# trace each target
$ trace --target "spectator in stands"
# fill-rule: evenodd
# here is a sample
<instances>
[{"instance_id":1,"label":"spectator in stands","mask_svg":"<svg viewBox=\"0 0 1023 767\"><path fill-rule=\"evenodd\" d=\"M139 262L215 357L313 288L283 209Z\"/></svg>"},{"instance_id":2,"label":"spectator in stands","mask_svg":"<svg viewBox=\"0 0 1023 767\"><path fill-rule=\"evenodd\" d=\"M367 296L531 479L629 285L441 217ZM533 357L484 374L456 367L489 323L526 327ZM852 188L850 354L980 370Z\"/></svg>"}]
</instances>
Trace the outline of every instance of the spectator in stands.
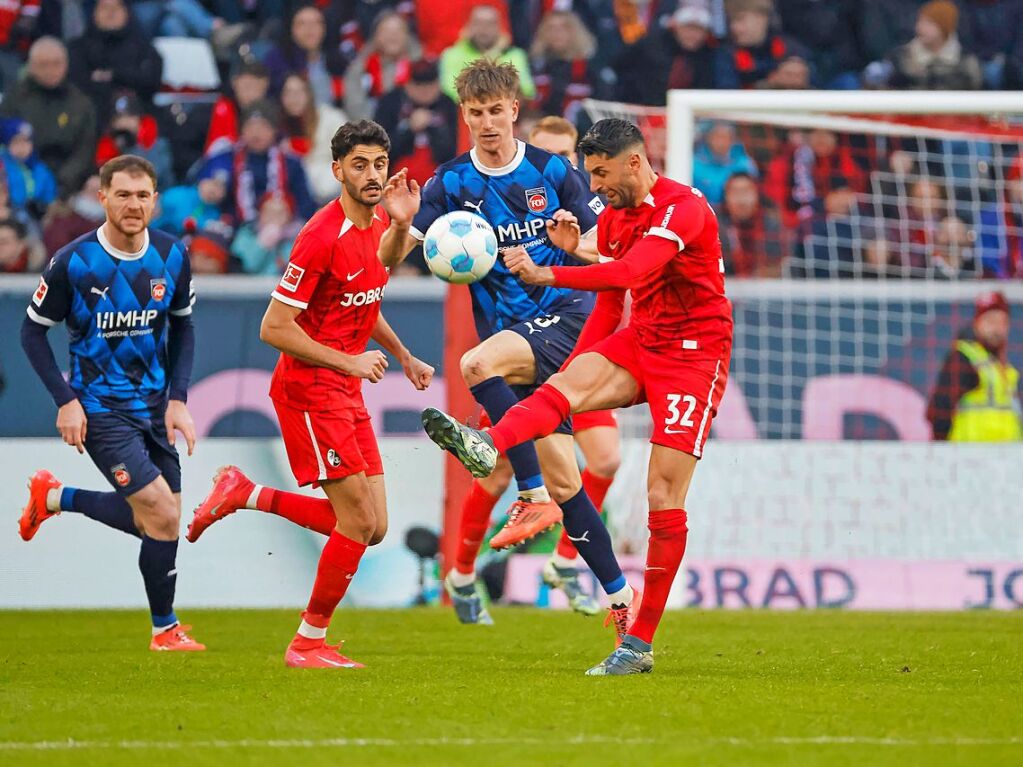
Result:
<instances>
[{"instance_id":1,"label":"spectator in stands","mask_svg":"<svg viewBox=\"0 0 1023 767\"><path fill-rule=\"evenodd\" d=\"M230 248L234 230L227 221L216 219L208 222L192 235L186 237L184 241L188 249L193 274L224 274L230 271L231 254Z\"/></svg>"},{"instance_id":2,"label":"spectator in stands","mask_svg":"<svg viewBox=\"0 0 1023 767\"><path fill-rule=\"evenodd\" d=\"M522 95L527 99L535 98L536 90L530 74L529 62L525 51L510 44L510 38L502 26L503 21L500 10L492 4L481 4L473 7L468 22L461 38L452 46L443 51L440 61L440 81L442 90L453 100L457 100L454 84L458 73L468 64L482 57L486 57L501 63L507 62L513 64L519 72Z\"/></svg>"},{"instance_id":3,"label":"spectator in stands","mask_svg":"<svg viewBox=\"0 0 1023 767\"><path fill-rule=\"evenodd\" d=\"M861 227L860 238L861 245L859 251L860 260L858 272L855 276L868 280L878 280L896 276L897 272L894 267L892 249L882 227L873 227L865 226Z\"/></svg>"},{"instance_id":4,"label":"spectator in stands","mask_svg":"<svg viewBox=\"0 0 1023 767\"><path fill-rule=\"evenodd\" d=\"M788 255L787 237L777 212L769 202L761 197L755 178L748 173L739 171L730 176L724 184L722 203L716 207L725 274L743 277L780 277L782 266Z\"/></svg>"},{"instance_id":5,"label":"spectator in stands","mask_svg":"<svg viewBox=\"0 0 1023 767\"><path fill-rule=\"evenodd\" d=\"M280 275L288 262L293 244L302 226L302 221L296 218L289 197L269 194L260 202L258 219L240 227L231 246L231 253L239 263L242 271L251 274Z\"/></svg>"},{"instance_id":6,"label":"spectator in stands","mask_svg":"<svg viewBox=\"0 0 1023 767\"><path fill-rule=\"evenodd\" d=\"M395 12L385 12L378 17L373 29L372 36L349 67L345 77L345 109L351 120L367 119L372 117L379 99L389 91L404 84L407 80L411 63L420 57L420 45L410 33L408 24L402 16Z\"/></svg>"},{"instance_id":7,"label":"spectator in stands","mask_svg":"<svg viewBox=\"0 0 1023 767\"><path fill-rule=\"evenodd\" d=\"M598 74L601 88L610 90L612 99L633 104L659 106L665 105L666 80L669 66L665 35L668 15L660 13L666 4L655 0L621 0L621 2L594 2L585 4L598 11L597 42L598 50L590 64ZM576 123L583 129L589 126L586 121L580 120Z\"/></svg>"},{"instance_id":8,"label":"spectator in stands","mask_svg":"<svg viewBox=\"0 0 1023 767\"><path fill-rule=\"evenodd\" d=\"M876 62L881 61L891 50L913 39L916 19L919 8L930 0L857 0L859 4L858 17L854 28L849 31L858 42L862 55L867 61Z\"/></svg>"},{"instance_id":9,"label":"spectator in stands","mask_svg":"<svg viewBox=\"0 0 1023 767\"><path fill-rule=\"evenodd\" d=\"M932 279L952 280L981 277L980 270L973 247L974 234L963 220L953 214L941 218L935 232L929 255L928 272Z\"/></svg>"},{"instance_id":10,"label":"spectator in stands","mask_svg":"<svg viewBox=\"0 0 1023 767\"><path fill-rule=\"evenodd\" d=\"M959 7L960 12L959 37L964 49L977 56L981 66L984 85L987 89L1000 90L1004 88L1019 89L1023 84L1023 4L1023 0L961 0Z\"/></svg>"},{"instance_id":11,"label":"spectator in stands","mask_svg":"<svg viewBox=\"0 0 1023 767\"><path fill-rule=\"evenodd\" d=\"M241 63L234 71L230 81L230 93L222 94L214 105L205 144L205 155L215 154L234 144L238 138L238 116L239 112L266 98L269 92L270 78L267 68L259 61L252 60Z\"/></svg>"},{"instance_id":12,"label":"spectator in stands","mask_svg":"<svg viewBox=\"0 0 1023 767\"><path fill-rule=\"evenodd\" d=\"M531 104L540 114L562 116L574 121L582 100L593 96L597 82L590 64L595 48L595 40L582 23L578 16L570 11L552 10L544 16L539 25L530 52L532 75L537 92Z\"/></svg>"},{"instance_id":13,"label":"spectator in stands","mask_svg":"<svg viewBox=\"0 0 1023 767\"><path fill-rule=\"evenodd\" d=\"M60 195L70 195L77 191L93 169L93 155L96 139L96 120L94 107L86 96L67 80L68 56L63 44L55 38L44 37L35 42L30 49L26 77L22 79L14 90L7 93L0 108L0 116L24 118L32 125L34 147L41 160L56 173Z\"/></svg>"},{"instance_id":14,"label":"spectator in stands","mask_svg":"<svg viewBox=\"0 0 1023 767\"><path fill-rule=\"evenodd\" d=\"M464 33L466 25L473 10L481 4L481 0L415 0L415 25L418 31L418 37L423 47L423 56L431 58L439 58L446 49L456 44ZM483 0L498 12L502 28L510 29L512 23L509 17L509 4L503 0ZM519 46L524 49L528 47L533 35L534 24ZM537 8L535 14L520 13L524 20L529 16L541 16L543 8Z\"/></svg>"},{"instance_id":15,"label":"spectator in stands","mask_svg":"<svg viewBox=\"0 0 1023 767\"><path fill-rule=\"evenodd\" d=\"M715 62L717 42L712 33L712 15L709 5L699 0L681 0L666 29L666 67L667 79L664 89L711 89L715 87Z\"/></svg>"},{"instance_id":16,"label":"spectator in stands","mask_svg":"<svg viewBox=\"0 0 1023 767\"><path fill-rule=\"evenodd\" d=\"M758 173L754 162L741 142L737 141L734 125L717 120L706 125L694 150L693 165L693 185L701 191L712 205L716 205L723 199L725 182L736 173L740 173L755 177Z\"/></svg>"},{"instance_id":17,"label":"spectator in stands","mask_svg":"<svg viewBox=\"0 0 1023 767\"><path fill-rule=\"evenodd\" d=\"M200 173L197 183L172 187L161 192L157 201L159 213L153 222L153 226L176 236L191 234L204 227L209 221L218 220L224 217L230 176L230 171L206 164Z\"/></svg>"},{"instance_id":18,"label":"spectator in stands","mask_svg":"<svg viewBox=\"0 0 1023 767\"><path fill-rule=\"evenodd\" d=\"M840 141L834 132L819 128L811 130L804 138L802 133L793 133L795 140L789 149L779 154L768 166L765 181L765 192L779 207L786 227L792 228L826 213L826 198L833 190L848 189L856 194L862 192L866 185L866 175L855 159L849 145Z\"/></svg>"},{"instance_id":19,"label":"spectator in stands","mask_svg":"<svg viewBox=\"0 0 1023 767\"><path fill-rule=\"evenodd\" d=\"M325 45L327 30L323 11L313 3L303 3L294 11L279 42L266 57L265 63L270 75L271 93L279 93L288 74L295 72L304 76L310 83L317 102L327 104L339 103L342 96L346 61L338 49L329 50Z\"/></svg>"},{"instance_id":20,"label":"spectator in stands","mask_svg":"<svg viewBox=\"0 0 1023 767\"><path fill-rule=\"evenodd\" d=\"M871 86L886 86L898 89L929 90L970 90L982 87L982 73L976 56L964 52L957 36L958 10L953 0L932 0L920 8L917 18L914 38L908 43L892 50L880 64L869 66L864 79Z\"/></svg>"},{"instance_id":21,"label":"spectator in stands","mask_svg":"<svg viewBox=\"0 0 1023 767\"><path fill-rule=\"evenodd\" d=\"M909 188L909 194L904 210L895 222L898 231L897 238L901 259L901 265L909 276L922 277L927 275L930 258L941 223L949 215L945 190L938 182L930 178L925 177L914 179Z\"/></svg>"},{"instance_id":22,"label":"spectator in stands","mask_svg":"<svg viewBox=\"0 0 1023 767\"><path fill-rule=\"evenodd\" d=\"M133 19L124 0L97 0L89 26L83 35L70 43L71 78L92 100L99 115L108 115L117 96L127 92L133 93L148 105L160 86L163 68L162 58Z\"/></svg>"},{"instance_id":23,"label":"spectator in stands","mask_svg":"<svg viewBox=\"0 0 1023 767\"><path fill-rule=\"evenodd\" d=\"M858 25L860 0L832 0L826 3L815 0L775 0L782 29L806 47L818 82L826 89L856 89L860 88L859 73L867 62L860 51L856 32Z\"/></svg>"},{"instance_id":24,"label":"spectator in stands","mask_svg":"<svg viewBox=\"0 0 1023 767\"><path fill-rule=\"evenodd\" d=\"M0 219L0 273L23 273L29 270L30 249L25 226L14 218Z\"/></svg>"},{"instance_id":25,"label":"spectator in stands","mask_svg":"<svg viewBox=\"0 0 1023 767\"><path fill-rule=\"evenodd\" d=\"M278 110L272 102L262 101L250 106L242 115L240 139L231 149L208 158L201 173L214 173L218 170L228 170L230 178L229 196L234 202L226 207L239 226L256 219L258 215L258 203L267 194L289 195L299 215L304 219L311 217L316 208L308 188L308 183L300 160L279 146L277 140L280 118Z\"/></svg>"},{"instance_id":26,"label":"spectator in stands","mask_svg":"<svg viewBox=\"0 0 1023 767\"><path fill-rule=\"evenodd\" d=\"M47 255L52 256L61 248L78 237L94 230L102 224L105 218L105 211L98 198L100 186L99 176L95 173L86 180L81 189L64 201L60 199L50 207L43 221L42 240Z\"/></svg>"},{"instance_id":27,"label":"spectator in stands","mask_svg":"<svg viewBox=\"0 0 1023 767\"><path fill-rule=\"evenodd\" d=\"M963 442L990 442L1019 441L1023 436L1018 371L1007 358L1010 327L1010 306L1004 294L990 291L976 298L972 327L963 330L944 361L928 403L927 416L935 440Z\"/></svg>"},{"instance_id":28,"label":"spectator in stands","mask_svg":"<svg viewBox=\"0 0 1023 767\"><path fill-rule=\"evenodd\" d=\"M313 196L318 203L324 203L340 194L340 186L333 172L331 142L338 128L349 120L343 111L329 104L317 104L308 80L297 74L290 74L281 89L282 134L288 150L301 159Z\"/></svg>"},{"instance_id":29,"label":"spectator in stands","mask_svg":"<svg viewBox=\"0 0 1023 767\"><path fill-rule=\"evenodd\" d=\"M157 36L178 37L192 37L208 39L217 31L225 26L224 20L211 14L198 0L136 0L132 5L132 12L147 37L152 38Z\"/></svg>"},{"instance_id":30,"label":"spectator in stands","mask_svg":"<svg viewBox=\"0 0 1023 767\"><path fill-rule=\"evenodd\" d=\"M41 9L41 0L9 0L0 5L0 92L7 92L14 88L27 51L36 32L37 24Z\"/></svg>"},{"instance_id":31,"label":"spectator in stands","mask_svg":"<svg viewBox=\"0 0 1023 767\"><path fill-rule=\"evenodd\" d=\"M771 25L773 6L772 0L725 0L729 24L729 38L716 55L715 78L718 88L751 88L755 87L784 88L809 87L811 80L808 52L799 42L773 31Z\"/></svg>"},{"instance_id":32,"label":"spectator in stands","mask_svg":"<svg viewBox=\"0 0 1023 767\"><path fill-rule=\"evenodd\" d=\"M1023 273L1023 157L1017 157L1006 172L1001 199L981 208L978 219L978 242L984 275L989 278L1009 278Z\"/></svg>"},{"instance_id":33,"label":"spectator in stands","mask_svg":"<svg viewBox=\"0 0 1023 767\"><path fill-rule=\"evenodd\" d=\"M31 124L20 118L9 118L0 125L0 144L4 145L0 153L0 166L3 172L0 176L0 182L6 185L10 206L24 211L39 220L57 196L57 182L51 170L39 159L34 150Z\"/></svg>"},{"instance_id":34,"label":"spectator in stands","mask_svg":"<svg viewBox=\"0 0 1023 767\"><path fill-rule=\"evenodd\" d=\"M145 158L154 165L158 178L158 190L169 189L174 183L173 160L170 143L158 133L157 122L153 116L146 114L139 99L131 95L121 95L114 101L113 110L107 132L99 138L96 151L96 167L121 154L134 154Z\"/></svg>"},{"instance_id":35,"label":"spectator in stands","mask_svg":"<svg viewBox=\"0 0 1023 767\"><path fill-rule=\"evenodd\" d=\"M423 184L432 176L438 165L453 158L456 153L456 138L458 134L458 109L455 103L441 91L437 64L430 60L419 60L411 66L408 82L385 95L378 104L376 119L386 130L391 139L391 168L396 170L407 166L410 177Z\"/></svg>"}]
</instances>

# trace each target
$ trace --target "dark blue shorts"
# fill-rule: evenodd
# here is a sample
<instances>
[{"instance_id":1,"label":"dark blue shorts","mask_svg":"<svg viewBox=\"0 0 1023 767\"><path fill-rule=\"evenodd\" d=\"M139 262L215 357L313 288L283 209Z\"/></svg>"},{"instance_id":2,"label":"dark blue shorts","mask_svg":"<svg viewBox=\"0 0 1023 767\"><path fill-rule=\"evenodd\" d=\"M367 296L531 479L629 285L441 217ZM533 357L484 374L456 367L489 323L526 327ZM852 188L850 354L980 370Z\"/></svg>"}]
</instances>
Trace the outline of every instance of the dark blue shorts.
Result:
<instances>
[{"instance_id":1,"label":"dark blue shorts","mask_svg":"<svg viewBox=\"0 0 1023 767\"><path fill-rule=\"evenodd\" d=\"M116 491L124 496L131 496L162 475L174 493L181 492L181 469L177 451L168 441L162 412L154 415L152 420L142 415L116 412L88 414L85 447L92 460Z\"/></svg>"},{"instance_id":2,"label":"dark blue shorts","mask_svg":"<svg viewBox=\"0 0 1023 767\"><path fill-rule=\"evenodd\" d=\"M560 369L574 349L588 315L573 313L540 316L535 319L518 323L507 328L523 337L529 344L533 353L536 371L536 378L533 384L511 386L520 400L532 393ZM556 428L555 433L573 434L570 417Z\"/></svg>"}]
</instances>

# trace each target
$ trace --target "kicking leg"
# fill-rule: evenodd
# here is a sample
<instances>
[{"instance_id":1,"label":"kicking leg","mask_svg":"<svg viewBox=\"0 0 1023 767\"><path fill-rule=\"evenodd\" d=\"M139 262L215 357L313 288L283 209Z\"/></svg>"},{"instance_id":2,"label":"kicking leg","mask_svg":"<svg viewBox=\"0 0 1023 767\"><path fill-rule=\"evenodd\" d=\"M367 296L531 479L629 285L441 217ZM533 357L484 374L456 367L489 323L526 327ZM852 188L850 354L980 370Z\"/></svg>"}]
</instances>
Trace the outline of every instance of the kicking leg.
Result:
<instances>
[{"instance_id":1,"label":"kicking leg","mask_svg":"<svg viewBox=\"0 0 1023 767\"><path fill-rule=\"evenodd\" d=\"M141 534L135 523L132 508L122 496L115 492L101 492L85 490L63 486L48 470L38 470L29 480L29 501L23 509L19 522L19 532L22 538L27 541L32 539L44 521L63 512L76 512L140 539Z\"/></svg>"}]
</instances>

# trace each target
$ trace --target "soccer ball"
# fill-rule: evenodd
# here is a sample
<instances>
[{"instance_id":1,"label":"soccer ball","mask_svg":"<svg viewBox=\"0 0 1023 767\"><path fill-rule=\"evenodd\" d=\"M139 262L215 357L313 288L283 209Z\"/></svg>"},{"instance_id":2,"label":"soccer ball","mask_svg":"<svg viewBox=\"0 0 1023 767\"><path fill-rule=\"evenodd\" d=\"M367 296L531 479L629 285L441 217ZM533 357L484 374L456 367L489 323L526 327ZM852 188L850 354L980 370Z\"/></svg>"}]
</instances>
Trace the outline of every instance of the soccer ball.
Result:
<instances>
[{"instance_id":1,"label":"soccer ball","mask_svg":"<svg viewBox=\"0 0 1023 767\"><path fill-rule=\"evenodd\" d=\"M423 245L426 263L433 274L447 282L457 284L470 284L482 279L495 266L498 250L497 240L491 225L483 218L467 211L456 211L442 216L435 220L426 232Z\"/></svg>"}]
</instances>

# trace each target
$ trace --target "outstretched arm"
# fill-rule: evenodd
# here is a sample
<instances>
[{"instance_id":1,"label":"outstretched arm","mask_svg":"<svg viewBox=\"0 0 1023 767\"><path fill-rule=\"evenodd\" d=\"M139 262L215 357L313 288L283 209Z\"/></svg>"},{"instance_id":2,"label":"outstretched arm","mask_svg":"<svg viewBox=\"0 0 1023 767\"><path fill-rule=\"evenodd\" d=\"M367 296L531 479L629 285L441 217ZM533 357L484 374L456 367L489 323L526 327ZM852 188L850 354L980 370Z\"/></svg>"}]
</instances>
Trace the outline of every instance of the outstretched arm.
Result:
<instances>
[{"instance_id":1,"label":"outstretched arm","mask_svg":"<svg viewBox=\"0 0 1023 767\"><path fill-rule=\"evenodd\" d=\"M376 349L359 355L349 355L331 348L312 339L296 322L301 309L272 298L262 321L260 329L260 339L277 350L315 366L331 369L348 375L367 379L374 383L381 380L387 365L386 355Z\"/></svg>"},{"instance_id":2,"label":"outstretched arm","mask_svg":"<svg viewBox=\"0 0 1023 767\"><path fill-rule=\"evenodd\" d=\"M505 262L509 270L528 283L592 291L623 290L635 287L643 283L650 274L661 268L679 253L678 243L661 237L644 237L626 253L624 257L618 260L578 267L572 266L541 267L536 265L524 248L505 253Z\"/></svg>"},{"instance_id":3,"label":"outstretched arm","mask_svg":"<svg viewBox=\"0 0 1023 767\"><path fill-rule=\"evenodd\" d=\"M413 356L404 345L381 313L378 317L372 333L372 339L394 356L402 366L405 374L417 390L425 390L431 382L435 371L433 367Z\"/></svg>"}]
</instances>

